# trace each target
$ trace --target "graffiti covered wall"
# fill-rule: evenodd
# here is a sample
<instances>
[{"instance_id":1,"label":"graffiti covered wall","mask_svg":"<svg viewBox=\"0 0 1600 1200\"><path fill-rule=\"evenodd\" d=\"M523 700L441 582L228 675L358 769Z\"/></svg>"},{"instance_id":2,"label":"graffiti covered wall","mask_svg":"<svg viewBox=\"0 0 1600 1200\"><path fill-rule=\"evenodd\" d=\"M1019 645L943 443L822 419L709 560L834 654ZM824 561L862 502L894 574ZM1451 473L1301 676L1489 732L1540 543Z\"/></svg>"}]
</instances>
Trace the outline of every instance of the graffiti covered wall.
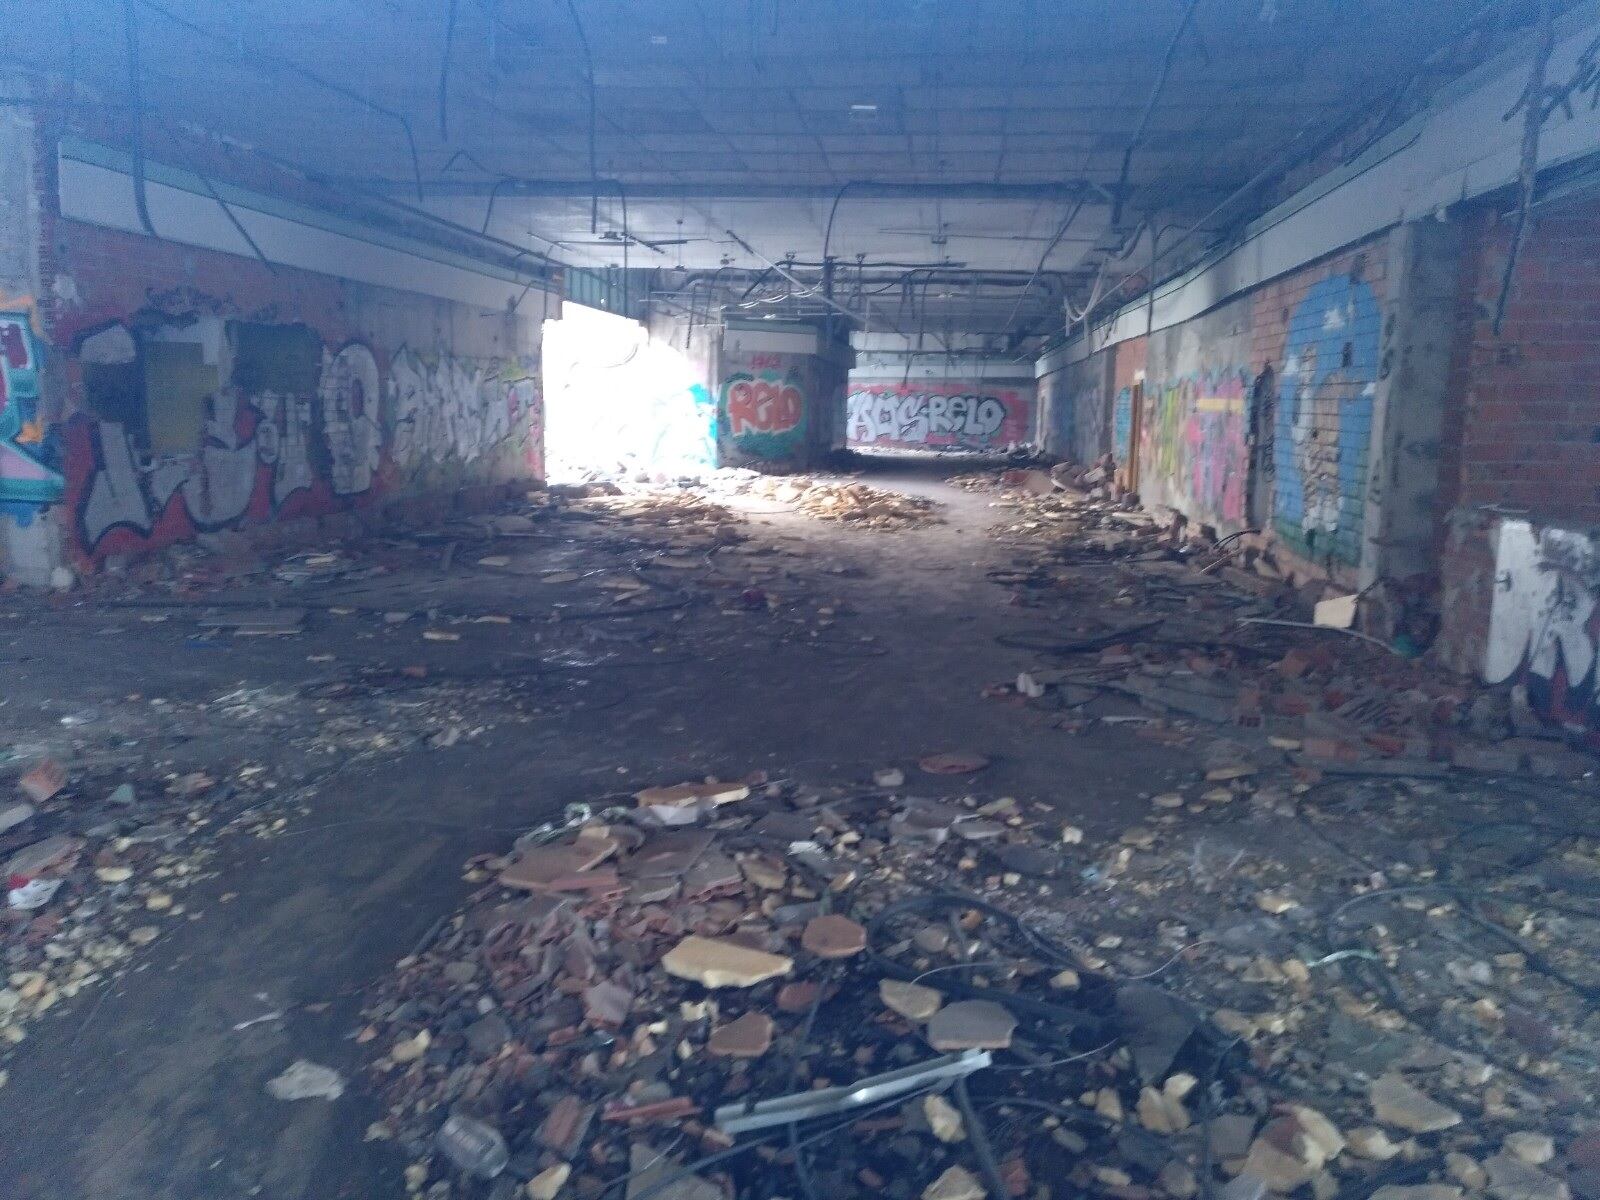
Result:
<instances>
[{"instance_id":1,"label":"graffiti covered wall","mask_svg":"<svg viewBox=\"0 0 1600 1200\"><path fill-rule=\"evenodd\" d=\"M1247 399L1253 372L1250 361L1252 345L1248 301L1239 301L1173 328L1157 331L1148 338L1142 413L1138 434L1139 494L1144 503L1170 506L1189 517L1233 531L1245 521L1248 472Z\"/></svg>"},{"instance_id":2,"label":"graffiti covered wall","mask_svg":"<svg viewBox=\"0 0 1600 1200\"><path fill-rule=\"evenodd\" d=\"M60 441L59 524L80 565L146 553L199 535L377 508L395 501L544 476L538 315L524 319L282 267L270 273L257 262L214 251L179 247L68 220L55 224L60 269L71 282L54 305L50 352L61 356L66 417L54 430Z\"/></svg>"},{"instance_id":3,"label":"graffiti covered wall","mask_svg":"<svg viewBox=\"0 0 1600 1200\"><path fill-rule=\"evenodd\" d=\"M1280 368L1274 441L1275 485L1273 515L1275 531L1292 548L1310 558L1332 558L1351 565L1359 561L1374 398L1378 379L1381 311L1372 285L1350 274L1336 274L1317 282L1292 310Z\"/></svg>"},{"instance_id":4,"label":"graffiti covered wall","mask_svg":"<svg viewBox=\"0 0 1600 1200\"><path fill-rule=\"evenodd\" d=\"M1031 381L998 383L981 381L944 379L901 382L852 381L847 398L847 444L853 446L880 446L913 449L988 451L1033 440L1035 386Z\"/></svg>"},{"instance_id":5,"label":"graffiti covered wall","mask_svg":"<svg viewBox=\"0 0 1600 1200\"><path fill-rule=\"evenodd\" d=\"M372 349L361 341L322 350L312 386L301 392L265 390L253 393L226 384L207 398L192 450L152 450L125 424L80 411L66 422L66 498L72 544L90 561L146 552L204 533L364 508L383 496L427 489L427 474L452 467L471 471L491 455L509 453L534 477L542 470L541 410L535 361L482 361L416 353L402 346L385 376Z\"/></svg>"}]
</instances>

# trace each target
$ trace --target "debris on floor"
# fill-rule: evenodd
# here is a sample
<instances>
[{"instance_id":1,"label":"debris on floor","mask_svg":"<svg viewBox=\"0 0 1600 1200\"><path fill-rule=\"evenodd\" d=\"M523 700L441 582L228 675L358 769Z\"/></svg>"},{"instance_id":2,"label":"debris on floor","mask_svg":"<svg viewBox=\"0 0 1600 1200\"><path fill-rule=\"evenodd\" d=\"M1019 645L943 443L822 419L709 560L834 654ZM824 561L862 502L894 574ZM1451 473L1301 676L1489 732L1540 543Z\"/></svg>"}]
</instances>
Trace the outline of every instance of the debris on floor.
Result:
<instances>
[{"instance_id":1,"label":"debris on floor","mask_svg":"<svg viewBox=\"0 0 1600 1200\"><path fill-rule=\"evenodd\" d=\"M1159 809L1144 837L1065 845L1051 810L1003 798L936 801L874 787L805 787L783 782L697 813L694 826L662 826L648 807L616 808L523 838L490 868L502 872L373 995L359 1039L378 1052L371 1074L389 1106L384 1128L413 1156L412 1191L468 1187L437 1145L440 1121L470 1119L504 1140L506 1185L483 1183L484 1195L544 1194L556 1179L573 1197L680 1187L709 1197L1106 1195L1122 1200L1293 1192L1402 1195L1427 1186L1561 1200L1583 1179L1582 1138L1595 1138L1596 1044L1582 1034L1584 991L1560 999L1564 971L1582 972L1581 954L1555 954L1553 916L1475 925L1456 888L1431 869L1378 860L1357 878L1306 878L1288 850L1242 849L1218 865L1229 836L1224 799ZM1217 788L1279 830L1286 814L1318 821L1288 766L1228 776ZM593 844L616 848L531 896L513 886L528 859ZM1569 843L1600 882L1594 831ZM1300 898L1287 906L1257 904L1264 883ZM1536 1014L1560 1010L1567 1034L1557 1035Z\"/></svg>"}]
</instances>

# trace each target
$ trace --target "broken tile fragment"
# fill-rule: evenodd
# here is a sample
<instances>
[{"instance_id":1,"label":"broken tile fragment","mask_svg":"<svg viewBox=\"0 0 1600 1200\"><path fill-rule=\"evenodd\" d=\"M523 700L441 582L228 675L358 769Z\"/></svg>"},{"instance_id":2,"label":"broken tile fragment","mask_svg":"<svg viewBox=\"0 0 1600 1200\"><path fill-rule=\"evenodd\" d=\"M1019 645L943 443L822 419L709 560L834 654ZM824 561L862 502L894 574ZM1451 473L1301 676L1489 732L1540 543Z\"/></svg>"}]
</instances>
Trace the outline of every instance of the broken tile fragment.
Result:
<instances>
[{"instance_id":1,"label":"broken tile fragment","mask_svg":"<svg viewBox=\"0 0 1600 1200\"><path fill-rule=\"evenodd\" d=\"M778 990L775 1002L778 1008L784 1012L794 1014L807 1012L813 1007L822 990L821 985L813 981L801 981L786 984Z\"/></svg>"},{"instance_id":2,"label":"broken tile fragment","mask_svg":"<svg viewBox=\"0 0 1600 1200\"><path fill-rule=\"evenodd\" d=\"M577 837L568 842L529 847L500 873L499 882L503 886L539 892L548 891L595 867L617 851L619 844L613 837L603 836Z\"/></svg>"},{"instance_id":3,"label":"broken tile fragment","mask_svg":"<svg viewBox=\"0 0 1600 1200\"><path fill-rule=\"evenodd\" d=\"M753 949L727 939L690 935L678 943L661 961L663 968L673 976L698 982L709 988L748 987L768 979L788 975L794 966L792 960L786 957Z\"/></svg>"},{"instance_id":4,"label":"broken tile fragment","mask_svg":"<svg viewBox=\"0 0 1600 1200\"><path fill-rule=\"evenodd\" d=\"M928 755L919 760L919 766L925 773L947 775L968 774L983 770L989 765L990 760L984 756L970 753L949 752Z\"/></svg>"},{"instance_id":5,"label":"broken tile fragment","mask_svg":"<svg viewBox=\"0 0 1600 1200\"><path fill-rule=\"evenodd\" d=\"M943 995L935 990L915 983L891 979L881 979L879 985L880 998L888 1008L909 1020L920 1022L928 1020L939 1010L943 1001Z\"/></svg>"},{"instance_id":6,"label":"broken tile fragment","mask_svg":"<svg viewBox=\"0 0 1600 1200\"><path fill-rule=\"evenodd\" d=\"M535 1141L563 1158L573 1158L581 1146L595 1113L595 1108L573 1095L564 1095L555 1102L535 1133Z\"/></svg>"},{"instance_id":7,"label":"broken tile fragment","mask_svg":"<svg viewBox=\"0 0 1600 1200\"><path fill-rule=\"evenodd\" d=\"M866 931L860 924L840 914L825 914L812 919L805 927L801 941L805 949L821 958L828 959L848 958L860 953L866 947Z\"/></svg>"},{"instance_id":8,"label":"broken tile fragment","mask_svg":"<svg viewBox=\"0 0 1600 1200\"><path fill-rule=\"evenodd\" d=\"M1000 1004L985 1000L964 1000L943 1007L927 1022L926 1035L930 1045L935 1049L946 1052L974 1049L1003 1049L1009 1046L1017 1023L1015 1017Z\"/></svg>"},{"instance_id":9,"label":"broken tile fragment","mask_svg":"<svg viewBox=\"0 0 1600 1200\"><path fill-rule=\"evenodd\" d=\"M646 788L634 794L640 807L655 808L674 808L695 807L702 804L721 805L746 799L750 793L749 785L735 782L706 781L685 783L671 786Z\"/></svg>"},{"instance_id":10,"label":"broken tile fragment","mask_svg":"<svg viewBox=\"0 0 1600 1200\"><path fill-rule=\"evenodd\" d=\"M1397 1075L1386 1074L1373 1081L1369 1090L1369 1097L1377 1121L1414 1133L1431 1133L1455 1126L1463 1120L1460 1113L1439 1103Z\"/></svg>"},{"instance_id":11,"label":"broken tile fragment","mask_svg":"<svg viewBox=\"0 0 1600 1200\"><path fill-rule=\"evenodd\" d=\"M17 787L33 804L40 804L52 798L64 788L67 780L67 773L65 767L51 759L44 759L27 772L18 780Z\"/></svg>"},{"instance_id":12,"label":"broken tile fragment","mask_svg":"<svg viewBox=\"0 0 1600 1200\"><path fill-rule=\"evenodd\" d=\"M762 1013L751 1011L726 1024L719 1026L712 1032L707 1044L708 1052L719 1057L754 1058L765 1054L771 1044L774 1028L771 1018Z\"/></svg>"}]
</instances>

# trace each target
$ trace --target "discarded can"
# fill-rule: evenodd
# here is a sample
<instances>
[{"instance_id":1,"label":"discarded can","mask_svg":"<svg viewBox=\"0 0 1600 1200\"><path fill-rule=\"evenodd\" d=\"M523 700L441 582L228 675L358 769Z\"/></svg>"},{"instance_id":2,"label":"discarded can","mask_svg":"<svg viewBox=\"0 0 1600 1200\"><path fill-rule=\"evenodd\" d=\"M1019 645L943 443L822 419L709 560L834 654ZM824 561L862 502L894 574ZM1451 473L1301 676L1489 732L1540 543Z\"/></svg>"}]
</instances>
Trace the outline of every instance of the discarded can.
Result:
<instances>
[{"instance_id":1,"label":"discarded can","mask_svg":"<svg viewBox=\"0 0 1600 1200\"><path fill-rule=\"evenodd\" d=\"M496 1177L504 1170L509 1160L509 1151L506 1141L498 1130L483 1122L457 1114L452 1114L441 1127L436 1137L436 1146L456 1167L465 1173L487 1179Z\"/></svg>"}]
</instances>

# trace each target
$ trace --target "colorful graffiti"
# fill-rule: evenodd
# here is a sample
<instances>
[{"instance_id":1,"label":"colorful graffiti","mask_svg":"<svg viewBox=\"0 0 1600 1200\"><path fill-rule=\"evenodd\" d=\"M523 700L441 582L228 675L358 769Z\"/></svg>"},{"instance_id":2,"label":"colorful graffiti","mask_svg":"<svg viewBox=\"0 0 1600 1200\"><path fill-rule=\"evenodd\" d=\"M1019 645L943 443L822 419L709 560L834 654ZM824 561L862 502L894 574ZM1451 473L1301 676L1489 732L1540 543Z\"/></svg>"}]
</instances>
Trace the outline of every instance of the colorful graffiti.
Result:
<instances>
[{"instance_id":1,"label":"colorful graffiti","mask_svg":"<svg viewBox=\"0 0 1600 1200\"><path fill-rule=\"evenodd\" d=\"M387 393L371 348L354 342L323 352L314 390L300 395L268 390L249 395L227 386L207 398L194 451L146 453L122 424L81 414L66 424L67 497L79 550L90 559L143 552L207 532L330 513L366 504L375 493L396 488L407 474L431 463L470 462L509 445L531 474L543 473L542 405L537 382L526 363L419 356L403 349L395 356Z\"/></svg>"},{"instance_id":2,"label":"colorful graffiti","mask_svg":"<svg viewBox=\"0 0 1600 1200\"><path fill-rule=\"evenodd\" d=\"M740 452L759 458L778 459L793 456L804 437L805 415L805 379L797 367L787 371L765 370L758 373L741 372L730 376L722 387L722 412L728 434Z\"/></svg>"},{"instance_id":3,"label":"colorful graffiti","mask_svg":"<svg viewBox=\"0 0 1600 1200\"><path fill-rule=\"evenodd\" d=\"M57 456L54 437L40 416L42 352L26 312L0 312L0 510L26 524L40 506L54 502L62 493L65 481L53 465Z\"/></svg>"},{"instance_id":4,"label":"colorful graffiti","mask_svg":"<svg viewBox=\"0 0 1600 1200\"><path fill-rule=\"evenodd\" d=\"M1293 548L1312 557L1355 563L1359 558L1373 400L1378 376L1381 311L1370 285L1352 275L1335 275L1314 285L1291 315L1280 383L1274 447L1275 469L1274 526Z\"/></svg>"},{"instance_id":5,"label":"colorful graffiti","mask_svg":"<svg viewBox=\"0 0 1600 1200\"><path fill-rule=\"evenodd\" d=\"M1031 394L1015 389L975 390L970 382L904 384L869 384L857 386L847 397L847 443L854 445L890 445L911 448L985 450L1030 440L1033 404Z\"/></svg>"},{"instance_id":6,"label":"colorful graffiti","mask_svg":"<svg viewBox=\"0 0 1600 1200\"><path fill-rule=\"evenodd\" d=\"M1149 490L1156 501L1167 501L1192 516L1234 524L1244 521L1247 475L1246 420L1247 370L1234 366L1185 375L1146 390L1147 411L1140 430L1141 494Z\"/></svg>"},{"instance_id":7,"label":"colorful graffiti","mask_svg":"<svg viewBox=\"0 0 1600 1200\"><path fill-rule=\"evenodd\" d=\"M1133 404L1133 395L1131 387L1123 387L1116 392L1113 403L1112 418L1112 453L1115 462L1119 464L1127 463L1132 446Z\"/></svg>"},{"instance_id":8,"label":"colorful graffiti","mask_svg":"<svg viewBox=\"0 0 1600 1200\"><path fill-rule=\"evenodd\" d=\"M1522 682L1527 688L1530 705L1548 719L1591 732L1600 730L1600 568L1600 549L1591 533L1555 528L1537 529L1526 520L1505 519L1499 524L1495 576L1484 676L1489 683Z\"/></svg>"}]
</instances>

